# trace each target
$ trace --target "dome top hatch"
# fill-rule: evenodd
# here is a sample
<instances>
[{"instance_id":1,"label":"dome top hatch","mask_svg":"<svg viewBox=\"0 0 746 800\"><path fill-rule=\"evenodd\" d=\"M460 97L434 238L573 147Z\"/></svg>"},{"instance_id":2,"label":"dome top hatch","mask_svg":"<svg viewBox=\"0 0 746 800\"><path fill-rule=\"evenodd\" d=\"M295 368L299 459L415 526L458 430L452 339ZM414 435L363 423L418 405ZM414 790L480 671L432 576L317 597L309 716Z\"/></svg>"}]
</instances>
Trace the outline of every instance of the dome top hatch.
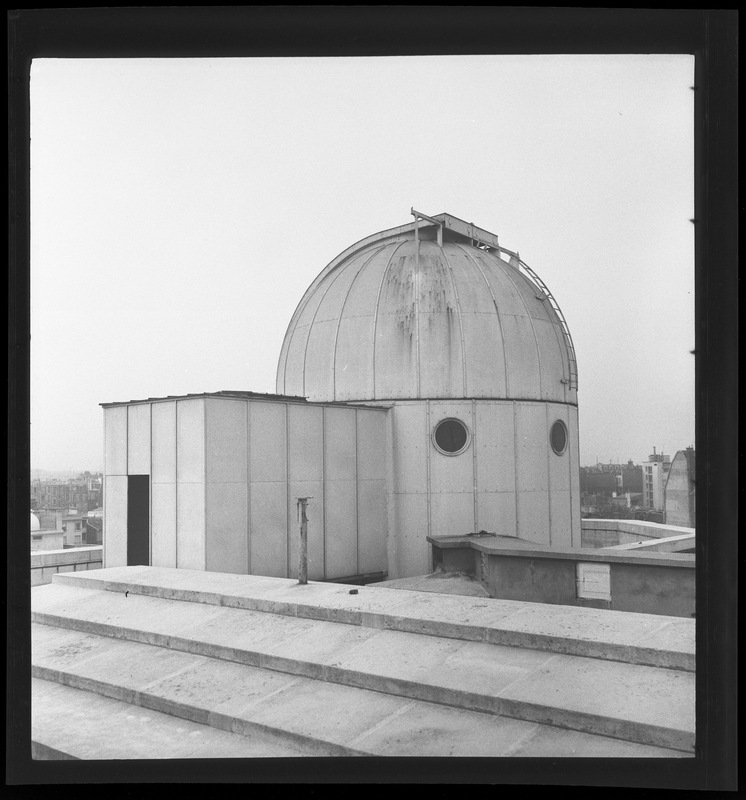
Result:
<instances>
[{"instance_id":1,"label":"dome top hatch","mask_svg":"<svg viewBox=\"0 0 746 800\"><path fill-rule=\"evenodd\" d=\"M577 369L574 348L563 314L545 284L515 253L500 246L496 235L446 213L431 217L412 210L413 223L371 235L344 251L321 272L304 295L288 327L278 364L277 393L304 396L313 401L338 402L434 398L479 398L541 400L576 403Z\"/></svg>"}]
</instances>

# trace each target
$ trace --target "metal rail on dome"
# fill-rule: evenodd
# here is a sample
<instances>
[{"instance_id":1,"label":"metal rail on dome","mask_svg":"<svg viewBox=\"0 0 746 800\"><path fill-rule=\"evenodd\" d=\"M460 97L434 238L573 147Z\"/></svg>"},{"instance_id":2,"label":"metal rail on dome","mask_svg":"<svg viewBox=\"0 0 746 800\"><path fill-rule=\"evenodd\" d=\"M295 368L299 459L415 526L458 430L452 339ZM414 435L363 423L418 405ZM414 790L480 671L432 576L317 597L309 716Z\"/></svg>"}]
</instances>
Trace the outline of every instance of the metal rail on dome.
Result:
<instances>
[{"instance_id":1,"label":"metal rail on dome","mask_svg":"<svg viewBox=\"0 0 746 800\"><path fill-rule=\"evenodd\" d=\"M435 217L428 216L411 208L411 213L415 218L414 226L415 240L419 240L418 222L421 218L437 226L437 240L441 247L443 243L443 230L447 229L470 240L473 245L488 252L496 251L501 255L507 255L510 265L519 271L523 270L530 280L537 285L542 293L541 300L548 300L560 322L568 352L569 388L577 390L578 382L577 360L573 341L566 321L559 305L549 289L536 272L520 259L519 254L501 246L496 235L448 214L440 214Z\"/></svg>"},{"instance_id":2,"label":"metal rail on dome","mask_svg":"<svg viewBox=\"0 0 746 800\"><path fill-rule=\"evenodd\" d=\"M559 318L568 351L569 369L569 388L577 390L578 386L577 360L573 341L566 321L559 305L549 289L536 272L524 262L520 258L519 254L498 248L503 252L509 255L509 263L516 269L523 269L527 274L539 287Z\"/></svg>"}]
</instances>

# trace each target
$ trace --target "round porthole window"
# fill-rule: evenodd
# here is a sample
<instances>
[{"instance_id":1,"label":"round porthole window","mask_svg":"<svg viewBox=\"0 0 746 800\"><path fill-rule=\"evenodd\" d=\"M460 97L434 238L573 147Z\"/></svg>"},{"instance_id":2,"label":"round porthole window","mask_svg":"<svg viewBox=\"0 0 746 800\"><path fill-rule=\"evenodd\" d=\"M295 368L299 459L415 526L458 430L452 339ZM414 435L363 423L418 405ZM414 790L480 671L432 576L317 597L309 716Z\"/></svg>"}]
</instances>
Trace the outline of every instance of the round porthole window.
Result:
<instances>
[{"instance_id":1,"label":"round porthole window","mask_svg":"<svg viewBox=\"0 0 746 800\"><path fill-rule=\"evenodd\" d=\"M561 420L556 420L553 425L550 432L550 443L553 450L558 456L564 453L567 445L567 429L565 425Z\"/></svg>"},{"instance_id":2,"label":"round porthole window","mask_svg":"<svg viewBox=\"0 0 746 800\"><path fill-rule=\"evenodd\" d=\"M455 455L460 453L467 448L469 441L469 433L467 428L464 423L457 419L453 418L447 418L438 423L433 432L433 440L435 445L438 450L447 455Z\"/></svg>"}]
</instances>

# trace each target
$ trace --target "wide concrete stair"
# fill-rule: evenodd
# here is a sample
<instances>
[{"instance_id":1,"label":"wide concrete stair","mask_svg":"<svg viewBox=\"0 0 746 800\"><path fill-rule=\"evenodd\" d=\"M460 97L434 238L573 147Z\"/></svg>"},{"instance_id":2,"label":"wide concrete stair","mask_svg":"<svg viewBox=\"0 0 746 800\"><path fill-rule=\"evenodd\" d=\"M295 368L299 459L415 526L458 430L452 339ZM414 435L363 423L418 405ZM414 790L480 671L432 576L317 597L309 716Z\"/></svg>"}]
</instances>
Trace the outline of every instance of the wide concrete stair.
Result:
<instances>
[{"instance_id":1,"label":"wide concrete stair","mask_svg":"<svg viewBox=\"0 0 746 800\"><path fill-rule=\"evenodd\" d=\"M56 575L52 584L32 589L33 663L32 726L35 757L96 759L327 756L407 756L688 757L694 752L694 620L363 586L317 583L302 586L291 580L143 567L129 567Z\"/></svg>"}]
</instances>

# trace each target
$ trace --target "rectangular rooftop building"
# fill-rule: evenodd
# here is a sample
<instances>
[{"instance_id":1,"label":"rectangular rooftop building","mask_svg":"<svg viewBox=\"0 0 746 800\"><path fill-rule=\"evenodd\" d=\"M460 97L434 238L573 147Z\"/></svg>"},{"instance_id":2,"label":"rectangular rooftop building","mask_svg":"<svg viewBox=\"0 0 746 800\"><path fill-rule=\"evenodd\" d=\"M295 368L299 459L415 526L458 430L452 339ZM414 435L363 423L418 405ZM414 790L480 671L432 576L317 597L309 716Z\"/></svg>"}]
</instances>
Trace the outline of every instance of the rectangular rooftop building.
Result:
<instances>
[{"instance_id":1,"label":"rectangular rooftop building","mask_svg":"<svg viewBox=\"0 0 746 800\"><path fill-rule=\"evenodd\" d=\"M308 507L308 577L312 580L337 580L385 573L387 568L386 541L387 528L385 470L386 408L308 402L300 397L239 392L219 392L103 404L105 421L104 566L144 565L281 577L298 577L298 540L297 497L311 497Z\"/></svg>"}]
</instances>

